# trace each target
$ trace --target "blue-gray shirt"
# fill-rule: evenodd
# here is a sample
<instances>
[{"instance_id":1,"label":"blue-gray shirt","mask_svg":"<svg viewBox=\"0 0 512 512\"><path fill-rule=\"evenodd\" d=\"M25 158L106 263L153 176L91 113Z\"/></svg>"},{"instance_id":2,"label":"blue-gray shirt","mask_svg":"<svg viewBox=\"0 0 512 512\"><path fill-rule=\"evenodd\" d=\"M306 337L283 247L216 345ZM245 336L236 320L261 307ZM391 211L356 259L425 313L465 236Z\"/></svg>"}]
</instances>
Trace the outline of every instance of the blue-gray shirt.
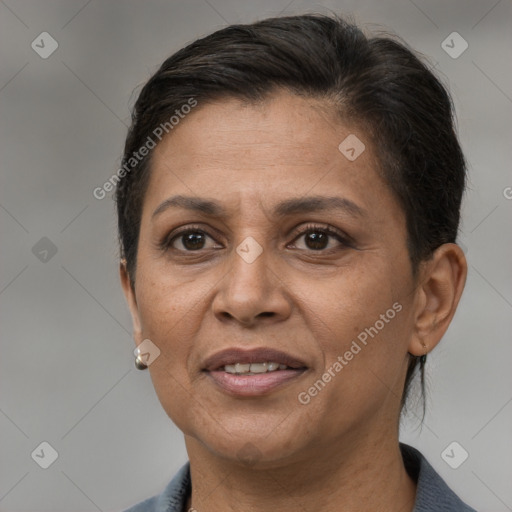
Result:
<instances>
[{"instance_id":1,"label":"blue-gray shirt","mask_svg":"<svg viewBox=\"0 0 512 512\"><path fill-rule=\"evenodd\" d=\"M407 472L417 483L416 501L413 512L477 512L472 508L466 505L447 485L418 450L405 444L399 443ZM191 492L190 463L188 461L178 472L160 495L147 499L128 509L124 512L186 512L186 504Z\"/></svg>"}]
</instances>

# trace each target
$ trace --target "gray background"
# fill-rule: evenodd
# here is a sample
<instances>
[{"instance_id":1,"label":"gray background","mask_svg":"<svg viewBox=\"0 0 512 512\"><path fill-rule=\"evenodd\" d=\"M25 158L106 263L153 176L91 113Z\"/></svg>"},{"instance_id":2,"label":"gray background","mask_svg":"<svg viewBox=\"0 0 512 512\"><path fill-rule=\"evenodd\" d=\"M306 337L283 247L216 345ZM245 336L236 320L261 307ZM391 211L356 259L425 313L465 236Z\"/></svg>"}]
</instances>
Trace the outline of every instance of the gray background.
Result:
<instances>
[{"instance_id":1,"label":"gray background","mask_svg":"<svg viewBox=\"0 0 512 512\"><path fill-rule=\"evenodd\" d=\"M309 2L301 0L271 0L110 1L88 0L0 1L0 88L2 185L0 195L0 222L2 246L0 281L1 326L0 377L0 511L115 511L159 492L186 459L181 432L171 423L156 398L148 372L138 372L133 365L131 324L118 281L114 207L110 198L95 200L92 189L103 184L118 168L135 87L145 81L165 57L196 38L230 23L247 22L273 15L332 10L351 13L370 30L377 24L400 35L414 48L427 55L453 93L457 111L460 136L469 164L470 186L464 202L461 241L470 263L466 290L453 323L440 346L432 353L428 369L429 409L422 429L413 412L403 423L401 439L419 447L455 491L481 511L512 511L512 449L510 438L512 419L511 342L512 275L511 212L512 208L511 143L512 79L510 60L512 14L510 1L416 1L373 0ZM51 56L43 60L30 46L41 32L48 31L60 46ZM455 440L470 454L468 460L453 470L440 455ZM30 455L45 440L58 452L58 459L47 469L42 469ZM456 59L449 56L440 44L455 30L469 43L468 49Z\"/></svg>"}]
</instances>

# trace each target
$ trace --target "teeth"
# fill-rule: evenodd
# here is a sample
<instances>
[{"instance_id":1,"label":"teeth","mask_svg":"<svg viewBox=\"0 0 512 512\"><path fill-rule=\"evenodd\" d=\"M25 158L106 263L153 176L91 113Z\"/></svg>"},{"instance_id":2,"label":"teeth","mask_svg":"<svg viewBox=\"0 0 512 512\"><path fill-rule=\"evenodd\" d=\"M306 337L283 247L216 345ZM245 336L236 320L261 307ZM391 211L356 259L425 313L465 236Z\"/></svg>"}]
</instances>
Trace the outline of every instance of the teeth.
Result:
<instances>
[{"instance_id":1,"label":"teeth","mask_svg":"<svg viewBox=\"0 0 512 512\"><path fill-rule=\"evenodd\" d=\"M266 373L268 369L267 367L267 363L254 363L250 365L250 372L253 373Z\"/></svg>"},{"instance_id":2,"label":"teeth","mask_svg":"<svg viewBox=\"0 0 512 512\"><path fill-rule=\"evenodd\" d=\"M274 362L265 362L261 363L244 364L238 363L232 365L224 365L224 371L228 373L235 374L244 374L251 375L265 373L274 371L278 370L284 370L288 366Z\"/></svg>"}]
</instances>

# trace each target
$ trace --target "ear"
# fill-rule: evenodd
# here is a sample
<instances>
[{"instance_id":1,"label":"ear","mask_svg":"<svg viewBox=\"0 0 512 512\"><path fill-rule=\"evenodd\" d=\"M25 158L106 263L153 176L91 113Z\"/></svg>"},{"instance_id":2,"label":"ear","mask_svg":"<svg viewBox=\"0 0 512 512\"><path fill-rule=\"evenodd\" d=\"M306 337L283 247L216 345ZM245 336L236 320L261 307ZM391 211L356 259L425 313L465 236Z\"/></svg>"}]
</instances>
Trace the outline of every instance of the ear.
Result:
<instances>
[{"instance_id":1,"label":"ear","mask_svg":"<svg viewBox=\"0 0 512 512\"><path fill-rule=\"evenodd\" d=\"M133 332L135 340L138 345L142 340L142 331L140 318L134 288L131 283L129 274L127 269L126 260L123 258L120 262L120 279L123 290L130 312L132 318Z\"/></svg>"},{"instance_id":2,"label":"ear","mask_svg":"<svg viewBox=\"0 0 512 512\"><path fill-rule=\"evenodd\" d=\"M414 325L413 335L409 344L408 352L416 356L421 356L432 350L439 342L446 331L454 315L465 285L467 274L467 263L462 249L457 244L449 243L441 246L435 251L431 259L424 263L420 271L419 284L416 295Z\"/></svg>"}]
</instances>

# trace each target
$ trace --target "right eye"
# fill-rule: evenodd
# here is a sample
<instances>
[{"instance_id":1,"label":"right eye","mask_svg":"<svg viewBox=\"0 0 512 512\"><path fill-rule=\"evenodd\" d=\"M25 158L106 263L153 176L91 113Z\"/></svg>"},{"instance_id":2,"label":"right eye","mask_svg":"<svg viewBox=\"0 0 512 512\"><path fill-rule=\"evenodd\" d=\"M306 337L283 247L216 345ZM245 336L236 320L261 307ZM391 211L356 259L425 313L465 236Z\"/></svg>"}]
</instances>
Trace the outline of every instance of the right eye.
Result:
<instances>
[{"instance_id":1,"label":"right eye","mask_svg":"<svg viewBox=\"0 0 512 512\"><path fill-rule=\"evenodd\" d=\"M161 249L165 251L172 250L183 252L196 252L203 249L219 248L217 244L209 234L202 230L188 227L176 233L172 233L171 236L166 237L160 245ZM214 242L215 242L211 247L204 247L208 238Z\"/></svg>"}]
</instances>

